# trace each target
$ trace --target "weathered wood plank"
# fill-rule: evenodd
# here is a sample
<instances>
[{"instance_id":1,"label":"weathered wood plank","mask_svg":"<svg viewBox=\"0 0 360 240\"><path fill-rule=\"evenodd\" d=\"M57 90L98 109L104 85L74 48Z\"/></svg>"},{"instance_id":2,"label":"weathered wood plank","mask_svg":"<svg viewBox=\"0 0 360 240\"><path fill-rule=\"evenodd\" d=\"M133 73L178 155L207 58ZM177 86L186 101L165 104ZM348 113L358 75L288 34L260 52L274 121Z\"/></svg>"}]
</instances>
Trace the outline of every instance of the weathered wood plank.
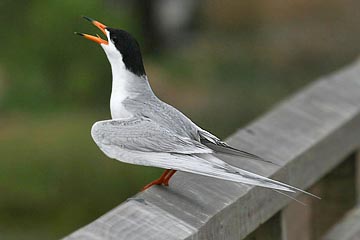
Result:
<instances>
[{"instance_id":1,"label":"weathered wood plank","mask_svg":"<svg viewBox=\"0 0 360 240\"><path fill-rule=\"evenodd\" d=\"M326 240L356 240L360 239L360 207L357 207L352 210L336 225L327 233L323 239Z\"/></svg>"},{"instance_id":2,"label":"weathered wood plank","mask_svg":"<svg viewBox=\"0 0 360 240\"><path fill-rule=\"evenodd\" d=\"M194 233L197 229L176 218L159 208L149 203L145 203L141 200L134 199L122 204L100 218L92 224L85 227L84 231L79 231L66 239L85 239L89 240L96 239L119 239L119 235L123 239L136 239L133 232L141 232L146 240L146 234L153 235L155 231L159 239L183 239L190 234ZM140 218L141 222L133 221ZM158 225L152 225L155 221Z\"/></svg>"},{"instance_id":3,"label":"weathered wood plank","mask_svg":"<svg viewBox=\"0 0 360 240\"><path fill-rule=\"evenodd\" d=\"M294 96L281 104L261 118L239 131L229 138L229 142L236 147L240 147L277 163L282 167L271 166L257 162L250 162L235 158L219 156L232 164L285 182L306 189L331 170L360 145L360 63L357 63L333 75L319 80ZM90 224L70 235L67 239L219 239L234 240L242 239L284 207L291 200L270 190L233 183L185 173L177 173L172 180L169 188L159 187L154 187L134 197L140 201L131 200L122 204L112 211Z\"/></svg>"},{"instance_id":4,"label":"weathered wood plank","mask_svg":"<svg viewBox=\"0 0 360 240\"><path fill-rule=\"evenodd\" d=\"M257 229L243 240L285 240L282 225L282 213L278 213L272 217L266 222L264 224L260 225L258 229Z\"/></svg>"}]
</instances>

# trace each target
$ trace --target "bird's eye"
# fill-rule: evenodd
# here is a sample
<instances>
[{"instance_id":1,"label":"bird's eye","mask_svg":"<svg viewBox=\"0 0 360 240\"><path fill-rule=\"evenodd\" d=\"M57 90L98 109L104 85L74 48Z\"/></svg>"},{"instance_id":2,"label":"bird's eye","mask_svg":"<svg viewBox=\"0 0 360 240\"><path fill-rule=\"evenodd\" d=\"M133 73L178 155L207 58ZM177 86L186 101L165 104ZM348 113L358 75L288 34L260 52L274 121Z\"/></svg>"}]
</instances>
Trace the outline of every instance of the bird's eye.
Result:
<instances>
[{"instance_id":1,"label":"bird's eye","mask_svg":"<svg viewBox=\"0 0 360 240\"><path fill-rule=\"evenodd\" d=\"M117 37L115 36L111 38L112 41L115 45L117 42Z\"/></svg>"}]
</instances>

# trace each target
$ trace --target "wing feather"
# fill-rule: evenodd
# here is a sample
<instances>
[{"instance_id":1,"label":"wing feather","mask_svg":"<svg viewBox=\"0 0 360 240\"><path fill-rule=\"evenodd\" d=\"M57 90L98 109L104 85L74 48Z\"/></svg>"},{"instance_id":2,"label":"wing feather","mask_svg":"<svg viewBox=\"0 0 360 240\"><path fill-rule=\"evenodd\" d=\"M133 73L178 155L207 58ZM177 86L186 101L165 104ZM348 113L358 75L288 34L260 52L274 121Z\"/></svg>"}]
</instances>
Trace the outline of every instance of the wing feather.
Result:
<instances>
[{"instance_id":1,"label":"wing feather","mask_svg":"<svg viewBox=\"0 0 360 240\"><path fill-rule=\"evenodd\" d=\"M277 164L272 162L264 159L254 154L238 149L235 148L222 141L218 138L212 134L202 129L198 131L198 133L200 137L200 142L209 148L218 153L220 153L232 155L246 158L250 159L264 162L276 165L279 165Z\"/></svg>"},{"instance_id":2,"label":"wing feather","mask_svg":"<svg viewBox=\"0 0 360 240\"><path fill-rule=\"evenodd\" d=\"M97 144L114 145L118 146L122 149L146 152L162 152L187 154L202 153L210 153L213 151L201 143L195 140L185 137L180 136L161 126L155 122L148 118L142 117L134 117L134 118L118 120L108 120L96 122L92 128L91 133L94 140Z\"/></svg>"},{"instance_id":3,"label":"wing feather","mask_svg":"<svg viewBox=\"0 0 360 240\"><path fill-rule=\"evenodd\" d=\"M214 157L209 154L201 154L202 156L189 155L169 153L160 153L150 152L146 154L142 153L143 152L131 151L125 152L120 150L118 146L102 145L99 148L109 157L121 161L140 165L156 167L167 169L172 169L201 175L225 180L237 182L249 185L254 185L289 192L296 192L291 187L283 186L282 183L254 174L247 174L246 172L238 171L233 168L228 168L226 163L221 160ZM208 159L204 159L204 155L208 155Z\"/></svg>"},{"instance_id":4,"label":"wing feather","mask_svg":"<svg viewBox=\"0 0 360 240\"><path fill-rule=\"evenodd\" d=\"M145 118L133 118L125 120L111 120L101 121L94 124L91 131L93 139L100 148L108 157L121 161L139 165L150 166L168 169L173 169L236 182L289 192L294 192L299 191L307 194L313 196L312 194L295 187L252 173L230 165L212 155L212 150L192 139L179 136L163 128L149 119Z\"/></svg>"}]
</instances>

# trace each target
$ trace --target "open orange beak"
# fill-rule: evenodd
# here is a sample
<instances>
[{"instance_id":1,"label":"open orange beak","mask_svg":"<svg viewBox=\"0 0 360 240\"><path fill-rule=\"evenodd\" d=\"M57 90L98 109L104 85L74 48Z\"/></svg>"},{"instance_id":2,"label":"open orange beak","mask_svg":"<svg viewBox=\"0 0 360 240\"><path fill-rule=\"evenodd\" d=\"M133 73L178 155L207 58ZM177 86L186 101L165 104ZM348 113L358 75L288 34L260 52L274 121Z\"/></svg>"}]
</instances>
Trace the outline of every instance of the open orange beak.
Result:
<instances>
[{"instance_id":1,"label":"open orange beak","mask_svg":"<svg viewBox=\"0 0 360 240\"><path fill-rule=\"evenodd\" d=\"M83 36L85 38L95 42L99 44L103 44L108 45L108 41L101 38L99 35L95 36L94 36L87 34L76 32L74 33L81 36ZM85 16L83 16L83 18L89 21L98 28L106 35L106 31L105 30L107 26L97 21Z\"/></svg>"}]
</instances>

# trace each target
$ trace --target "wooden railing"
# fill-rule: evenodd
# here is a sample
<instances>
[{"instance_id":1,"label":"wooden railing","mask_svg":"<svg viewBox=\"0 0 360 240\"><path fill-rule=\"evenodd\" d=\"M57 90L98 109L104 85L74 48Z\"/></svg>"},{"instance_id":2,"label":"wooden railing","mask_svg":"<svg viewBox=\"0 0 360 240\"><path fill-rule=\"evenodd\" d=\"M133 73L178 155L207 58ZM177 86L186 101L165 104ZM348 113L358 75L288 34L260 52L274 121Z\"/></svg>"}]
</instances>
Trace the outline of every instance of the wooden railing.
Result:
<instances>
[{"instance_id":1,"label":"wooden railing","mask_svg":"<svg viewBox=\"0 0 360 240\"><path fill-rule=\"evenodd\" d=\"M128 240L151 239L157 240L182 239L223 239L227 240L252 239L318 239L326 235L326 239L345 239L337 236L348 232L342 226L348 226L347 222L355 218L358 227L360 216L352 213L360 213L355 208L359 194L357 175L359 169L357 152L360 148L360 61L334 74L323 77L285 101L256 121L232 135L227 141L232 145L240 147L279 164L279 166L239 160L235 157L223 156L219 157L232 164L307 190L322 197L322 201L304 196L297 197L308 206L304 206L274 191L258 187L253 187L196 175L178 172L173 178L168 188L156 186L135 196L99 218L95 221L69 235L66 239L124 239ZM341 219L348 210L350 213L342 223ZM357 231L355 226L352 234Z\"/></svg>"}]
</instances>

